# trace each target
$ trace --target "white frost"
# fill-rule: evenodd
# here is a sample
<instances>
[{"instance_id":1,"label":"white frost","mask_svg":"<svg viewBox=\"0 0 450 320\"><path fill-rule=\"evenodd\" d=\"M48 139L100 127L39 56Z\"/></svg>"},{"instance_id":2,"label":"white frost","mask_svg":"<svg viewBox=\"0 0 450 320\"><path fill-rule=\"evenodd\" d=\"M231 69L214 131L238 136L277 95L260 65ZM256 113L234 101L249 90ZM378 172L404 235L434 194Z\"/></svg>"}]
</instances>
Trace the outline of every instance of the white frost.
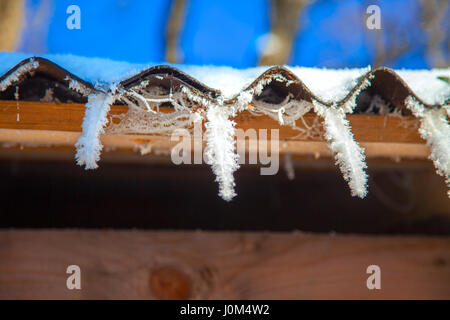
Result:
<instances>
[{"instance_id":1,"label":"white frost","mask_svg":"<svg viewBox=\"0 0 450 320\"><path fill-rule=\"evenodd\" d=\"M84 95L89 95L91 92L91 90L87 88L79 82L78 81L67 76L66 76L65 80L68 80L69 82L69 88L75 91Z\"/></svg>"},{"instance_id":2,"label":"white frost","mask_svg":"<svg viewBox=\"0 0 450 320\"><path fill-rule=\"evenodd\" d=\"M32 61L30 62L25 64L20 67L7 77L1 81L0 82L0 92L3 91L9 87L13 83L18 81L21 75L29 72L38 68L39 64L37 61ZM1 73L0 76L2 75Z\"/></svg>"},{"instance_id":3,"label":"white frost","mask_svg":"<svg viewBox=\"0 0 450 320\"><path fill-rule=\"evenodd\" d=\"M207 122L205 123L206 131L206 142L205 159L211 165L217 181L219 185L219 194L224 200L229 201L236 196L234 188L235 184L233 174L239 168L238 161L239 157L235 152L235 122L229 119L234 113L234 108L221 105L209 105L206 114Z\"/></svg>"},{"instance_id":4,"label":"white frost","mask_svg":"<svg viewBox=\"0 0 450 320\"><path fill-rule=\"evenodd\" d=\"M100 136L104 131L104 127L107 123L107 116L111 105L114 101L114 96L109 94L97 93L98 94L93 94L88 97L88 101L82 126L82 134L75 145L77 151L75 157L79 166L85 165L85 169L95 169L98 167L97 163L100 159L100 154L103 147L100 141Z\"/></svg>"},{"instance_id":5,"label":"white frost","mask_svg":"<svg viewBox=\"0 0 450 320\"><path fill-rule=\"evenodd\" d=\"M325 106L313 100L315 110L324 120L324 127L326 131L325 137L329 143L330 150L334 151L336 162L339 166L344 178L348 182L352 195L364 198L367 193L367 181L368 177L365 171L367 167L365 160L364 149L355 141L348 121L345 117L345 112L343 108L339 108L334 106L330 107Z\"/></svg>"},{"instance_id":6,"label":"white frost","mask_svg":"<svg viewBox=\"0 0 450 320\"><path fill-rule=\"evenodd\" d=\"M410 96L406 98L405 103L415 116L420 119L421 126L420 124L419 132L424 140L425 139L431 150L430 158L433 162L437 172L439 174L445 178L448 188L450 189L450 127L447 118L446 111L444 108L438 109L426 109L423 105ZM446 192L450 198L450 190Z\"/></svg>"}]
</instances>

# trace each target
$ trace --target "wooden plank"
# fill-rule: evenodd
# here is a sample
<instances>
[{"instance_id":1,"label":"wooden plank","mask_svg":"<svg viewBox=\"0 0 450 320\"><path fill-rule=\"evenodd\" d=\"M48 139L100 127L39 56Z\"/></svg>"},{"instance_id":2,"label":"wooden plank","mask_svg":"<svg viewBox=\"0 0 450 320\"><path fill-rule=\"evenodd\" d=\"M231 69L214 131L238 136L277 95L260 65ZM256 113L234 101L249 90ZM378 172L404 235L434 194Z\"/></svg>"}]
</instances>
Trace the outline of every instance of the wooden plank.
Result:
<instances>
[{"instance_id":1,"label":"wooden plank","mask_svg":"<svg viewBox=\"0 0 450 320\"><path fill-rule=\"evenodd\" d=\"M0 128L21 129L49 130L62 131L81 131L81 126L84 115L85 106L81 104L61 104L38 102L10 101L0 101ZM111 111L112 114L118 114L126 112L127 107L123 106L114 106Z\"/></svg>"},{"instance_id":2,"label":"wooden plank","mask_svg":"<svg viewBox=\"0 0 450 320\"><path fill-rule=\"evenodd\" d=\"M450 299L450 237L388 237L352 236L294 233L235 233L120 231L95 231L77 230L55 231L2 230L0 234L0 299L37 299L48 298L71 299L153 299L160 298L223 299L405 299ZM68 290L66 286L66 268L70 265L78 265L81 269L81 290ZM381 290L368 290L366 283L368 276L366 270L369 265L378 265L381 269Z\"/></svg>"},{"instance_id":3,"label":"wooden plank","mask_svg":"<svg viewBox=\"0 0 450 320\"><path fill-rule=\"evenodd\" d=\"M49 130L58 131L80 131L85 107L81 104L59 104L35 102L11 101L0 101L0 128L13 129ZM403 117L364 115L348 115L355 137L359 142L384 142L407 143L424 143L417 132L418 122L414 117ZM280 126L277 121L267 116L255 116L246 111L240 113L235 119L238 128L247 129L280 129L279 136L281 140L292 139L301 141L322 140L319 138L312 139L299 137L299 132L288 126ZM128 111L126 106L112 106L110 113L116 115ZM308 114L304 117L306 124L311 125L317 115ZM171 108L160 108L161 112L171 112ZM302 127L300 120L298 125Z\"/></svg>"},{"instance_id":4,"label":"wooden plank","mask_svg":"<svg viewBox=\"0 0 450 320\"><path fill-rule=\"evenodd\" d=\"M0 142L3 147L32 147L41 153L42 147L73 152L73 146L80 133L85 106L80 104L61 104L14 101L0 101ZM406 159L426 159L429 154L429 149L419 135L417 131L418 123L414 117L390 117L367 115L348 115L356 139L366 150L366 156L374 158ZM267 116L256 116L245 111L236 116L237 128L245 129L279 129L280 153L288 152L296 156L332 157L327 145L321 137L300 137L298 131L288 126L280 126L277 121ZM101 138L106 151L133 152L137 150L144 154L153 152L153 157L155 153L169 155L171 149L177 142L170 141L170 137L157 135L148 135L128 134L110 135L106 134ZM112 106L111 114L116 115L126 112L127 106ZM310 126L316 118L315 114L309 114L304 117L305 122ZM170 108L161 108L161 112L171 112Z\"/></svg>"},{"instance_id":5,"label":"wooden plank","mask_svg":"<svg viewBox=\"0 0 450 320\"><path fill-rule=\"evenodd\" d=\"M74 145L81 133L77 132L55 131L43 130L24 130L0 129L0 143L5 147L19 146L23 148L24 146L33 147L63 147L71 149L74 153ZM101 139L106 151L117 150L139 151L143 154L154 151L161 154L170 155L170 150L180 141L171 141L169 137L157 135L103 135ZM426 159L430 152L429 147L423 144L413 143L394 143L372 142L363 142L359 144L365 149L366 156L371 157L399 159L399 158L416 159ZM289 153L300 156L313 155L317 158L322 157L331 157L332 153L325 142L313 141L301 141L289 140L280 142L279 149L280 153ZM257 152L257 149L250 148L252 145L257 146L257 143L249 143L246 150L250 152Z\"/></svg>"}]
</instances>

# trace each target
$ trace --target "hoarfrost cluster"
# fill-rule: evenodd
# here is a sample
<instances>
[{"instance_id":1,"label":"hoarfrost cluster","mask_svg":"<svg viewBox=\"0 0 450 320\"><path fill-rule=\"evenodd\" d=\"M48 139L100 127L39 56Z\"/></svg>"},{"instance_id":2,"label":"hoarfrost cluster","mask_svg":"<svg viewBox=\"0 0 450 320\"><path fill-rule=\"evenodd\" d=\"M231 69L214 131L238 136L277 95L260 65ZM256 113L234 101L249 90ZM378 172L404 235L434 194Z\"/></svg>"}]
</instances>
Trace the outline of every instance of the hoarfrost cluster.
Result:
<instances>
[{"instance_id":1,"label":"hoarfrost cluster","mask_svg":"<svg viewBox=\"0 0 450 320\"><path fill-rule=\"evenodd\" d=\"M242 70L226 67L174 65L210 88L218 89L221 93L213 99L207 99L195 93L187 86L182 86L175 92L157 92L149 91L144 80L140 85L126 90L117 86L120 81L137 74L152 65L139 65L102 59L83 58L70 55L43 55L47 58L92 83L107 85L108 89L95 91L85 87L75 80L67 78L70 88L85 95L89 95L82 127L82 134L76 144L77 151L75 156L78 164L88 169L97 169L102 148L101 135L106 133L144 133L167 134L178 128L190 127L196 121L204 122L206 130L206 146L205 155L218 181L220 197L230 201L236 194L233 173L239 168L236 150L234 115L244 110L256 115L266 115L284 125L290 126L306 137L323 135L335 156L336 162L349 185L352 195L363 198L367 193L367 178L364 150L355 140L347 116L355 111L357 95L371 84L370 78L364 77L371 68L336 70L285 66L285 70L296 76L318 98L312 101L299 100L288 93L281 102L273 104L264 100L254 101L274 80L287 87L298 82L278 74L257 78L270 67L260 67ZM395 71L411 89L415 96L406 97L405 105L420 122L419 133L431 148L430 158L434 163L437 173L444 177L450 190L450 144L449 107L450 86L439 78L450 77L450 68L426 70L401 70ZM0 81L0 91L4 91L24 74L32 72L39 67L39 62L31 60ZM25 54L0 53L0 75L29 56ZM368 113L376 111L382 115L389 113L389 107L376 95L369 104ZM117 101L124 102L128 107L127 114L108 117L111 105ZM313 111L322 121L321 127L306 124L303 117ZM170 113L158 112L162 103L170 103L175 111ZM289 175L293 177L292 165L288 160ZM115 117L120 121L108 123L110 117ZM201 107L193 109L192 104Z\"/></svg>"}]
</instances>

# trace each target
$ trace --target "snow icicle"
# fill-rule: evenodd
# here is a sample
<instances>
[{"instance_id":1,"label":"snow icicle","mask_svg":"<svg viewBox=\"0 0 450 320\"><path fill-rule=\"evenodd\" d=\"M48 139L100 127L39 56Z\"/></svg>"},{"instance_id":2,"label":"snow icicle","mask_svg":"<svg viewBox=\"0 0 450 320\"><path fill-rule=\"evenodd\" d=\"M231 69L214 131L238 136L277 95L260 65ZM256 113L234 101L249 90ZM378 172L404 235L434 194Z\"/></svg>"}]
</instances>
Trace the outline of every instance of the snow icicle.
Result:
<instances>
[{"instance_id":1,"label":"snow icicle","mask_svg":"<svg viewBox=\"0 0 450 320\"><path fill-rule=\"evenodd\" d=\"M206 113L207 122L205 123L206 131L206 143L205 158L208 164L210 164L215 175L219 186L219 194L224 200L229 201L236 195L234 188L235 184L233 174L239 167L238 162L239 157L235 152L235 122L229 119L235 112L233 107L225 107L221 105L210 104Z\"/></svg>"},{"instance_id":2,"label":"snow icicle","mask_svg":"<svg viewBox=\"0 0 450 320\"><path fill-rule=\"evenodd\" d=\"M316 101L313 101L315 110L324 120L324 127L326 131L325 136L329 144L330 149L335 153L336 164L338 164L345 180L348 181L352 196L357 196L361 198L365 197L367 193L367 183L368 177L365 171L367 167L365 160L364 149L355 141L348 121L345 116L345 109L334 106L328 107Z\"/></svg>"},{"instance_id":3,"label":"snow icicle","mask_svg":"<svg viewBox=\"0 0 450 320\"><path fill-rule=\"evenodd\" d=\"M448 189L447 194L450 199L450 126L448 122L445 108L435 109L426 109L424 105L413 98L414 97L409 96L405 100L406 105L420 121L420 127L419 132L422 138L426 140L427 144L432 149L429 157L433 162L437 173L445 178Z\"/></svg>"},{"instance_id":4,"label":"snow icicle","mask_svg":"<svg viewBox=\"0 0 450 320\"><path fill-rule=\"evenodd\" d=\"M97 163L100 158L100 154L103 146L100 141L100 136L104 131L104 127L107 123L107 115L114 100L113 95L102 93L96 93L96 94L89 95L82 126L82 134L75 145L77 151L75 157L79 166L85 165L85 169L95 169L98 167Z\"/></svg>"}]
</instances>

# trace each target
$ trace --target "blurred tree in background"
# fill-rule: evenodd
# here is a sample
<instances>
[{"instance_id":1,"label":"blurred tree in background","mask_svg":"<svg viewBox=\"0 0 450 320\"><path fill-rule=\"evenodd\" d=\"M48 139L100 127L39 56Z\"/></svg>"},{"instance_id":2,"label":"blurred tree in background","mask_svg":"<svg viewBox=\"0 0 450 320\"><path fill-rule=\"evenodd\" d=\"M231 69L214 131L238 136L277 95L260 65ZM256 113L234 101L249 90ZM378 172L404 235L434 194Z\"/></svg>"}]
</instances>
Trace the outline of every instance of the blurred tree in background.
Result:
<instances>
[{"instance_id":1,"label":"blurred tree in background","mask_svg":"<svg viewBox=\"0 0 450 320\"><path fill-rule=\"evenodd\" d=\"M18 44L24 18L24 14L25 8L23 0L0 0L0 50L11 51L15 49Z\"/></svg>"},{"instance_id":2,"label":"blurred tree in background","mask_svg":"<svg viewBox=\"0 0 450 320\"><path fill-rule=\"evenodd\" d=\"M449 67L450 31L450 1L446 0L232 0L225 1L211 0L77 0L0 0L0 50L25 52L34 54L55 53L69 53L91 57L96 56L142 63L159 63L164 61L175 63L229 65L235 67L248 67L258 65L285 64L324 67L360 67L369 65L378 66L384 65L395 68ZM80 30L69 30L66 26L67 6L77 4L81 10L82 26ZM375 4L381 8L381 30L371 30L366 27L367 7Z\"/></svg>"}]
</instances>

